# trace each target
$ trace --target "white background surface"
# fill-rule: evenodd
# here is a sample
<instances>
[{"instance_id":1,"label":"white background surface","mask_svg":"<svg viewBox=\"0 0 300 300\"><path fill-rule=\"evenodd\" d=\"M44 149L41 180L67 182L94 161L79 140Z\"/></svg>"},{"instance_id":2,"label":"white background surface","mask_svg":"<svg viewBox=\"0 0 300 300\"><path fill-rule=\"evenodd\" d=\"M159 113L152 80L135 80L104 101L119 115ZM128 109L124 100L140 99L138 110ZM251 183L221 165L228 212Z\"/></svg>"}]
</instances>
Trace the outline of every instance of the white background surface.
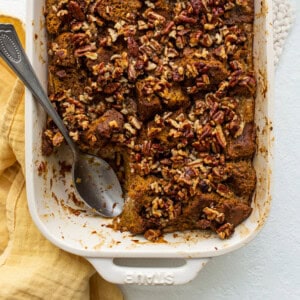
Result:
<instances>
[{"instance_id":1,"label":"white background surface","mask_svg":"<svg viewBox=\"0 0 300 300\"><path fill-rule=\"evenodd\" d=\"M167 287L155 287L123 286L122 289L126 299L131 300L169 300L196 300L235 299L294 300L300 299L300 151L300 0L291 0L294 10L295 19L292 29L276 72L275 88L274 131L275 139L274 192L271 212L267 223L260 234L248 245L239 250L224 256L214 258L202 269L196 279L187 285ZM24 19L26 0L0 0L0 14L9 14Z\"/></svg>"}]
</instances>

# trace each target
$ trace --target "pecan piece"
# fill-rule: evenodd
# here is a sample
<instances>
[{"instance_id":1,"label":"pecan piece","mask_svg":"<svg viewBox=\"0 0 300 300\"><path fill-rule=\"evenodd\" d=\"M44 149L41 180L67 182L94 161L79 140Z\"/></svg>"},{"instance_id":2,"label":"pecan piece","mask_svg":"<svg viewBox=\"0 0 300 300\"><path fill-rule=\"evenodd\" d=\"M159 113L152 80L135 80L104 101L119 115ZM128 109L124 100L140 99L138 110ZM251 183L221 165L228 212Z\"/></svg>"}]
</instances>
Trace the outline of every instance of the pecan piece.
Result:
<instances>
[{"instance_id":1,"label":"pecan piece","mask_svg":"<svg viewBox=\"0 0 300 300\"><path fill-rule=\"evenodd\" d=\"M174 21L169 21L165 27L161 32L162 35L169 34L171 32L172 28L175 24Z\"/></svg>"},{"instance_id":2,"label":"pecan piece","mask_svg":"<svg viewBox=\"0 0 300 300\"><path fill-rule=\"evenodd\" d=\"M130 54L135 57L138 56L139 51L139 47L137 43L133 37L129 36L127 39L127 45L129 54Z\"/></svg>"},{"instance_id":3,"label":"pecan piece","mask_svg":"<svg viewBox=\"0 0 300 300\"><path fill-rule=\"evenodd\" d=\"M78 3L74 1L70 1L68 5L68 8L71 14L75 19L79 21L83 21L85 20L85 16Z\"/></svg>"},{"instance_id":4,"label":"pecan piece","mask_svg":"<svg viewBox=\"0 0 300 300\"><path fill-rule=\"evenodd\" d=\"M129 116L128 119L131 125L133 125L136 129L140 130L142 127L142 123L134 116Z\"/></svg>"},{"instance_id":5,"label":"pecan piece","mask_svg":"<svg viewBox=\"0 0 300 300\"><path fill-rule=\"evenodd\" d=\"M202 45L209 48L210 47L213 45L213 41L212 37L208 34L204 34L200 40L201 45Z\"/></svg>"},{"instance_id":6,"label":"pecan piece","mask_svg":"<svg viewBox=\"0 0 300 300\"><path fill-rule=\"evenodd\" d=\"M83 46L79 48L74 51L74 56L78 57L85 56L87 52L88 53L89 53L95 50L96 50L96 46L92 44L84 46Z\"/></svg>"},{"instance_id":7,"label":"pecan piece","mask_svg":"<svg viewBox=\"0 0 300 300\"><path fill-rule=\"evenodd\" d=\"M206 206L203 210L203 211L205 214L207 219L211 221L215 221L220 224L222 224L225 220L225 214L216 210L216 209L211 208L207 207Z\"/></svg>"},{"instance_id":8,"label":"pecan piece","mask_svg":"<svg viewBox=\"0 0 300 300\"><path fill-rule=\"evenodd\" d=\"M145 11L144 15L148 20L150 24L156 25L164 23L166 21L165 17L155 12L150 8Z\"/></svg>"},{"instance_id":9,"label":"pecan piece","mask_svg":"<svg viewBox=\"0 0 300 300\"><path fill-rule=\"evenodd\" d=\"M183 23L194 24L198 23L197 22L197 18L190 17L187 15L187 11L182 11L180 15L175 18L175 20Z\"/></svg>"},{"instance_id":10,"label":"pecan piece","mask_svg":"<svg viewBox=\"0 0 300 300\"><path fill-rule=\"evenodd\" d=\"M192 48L193 47L197 46L201 37L202 37L203 33L201 30L197 30L197 31L190 33L189 40L189 44Z\"/></svg>"},{"instance_id":11,"label":"pecan piece","mask_svg":"<svg viewBox=\"0 0 300 300\"><path fill-rule=\"evenodd\" d=\"M215 55L216 56L223 60L227 59L227 56L226 51L224 45L222 45L217 48L215 48L213 52Z\"/></svg>"},{"instance_id":12,"label":"pecan piece","mask_svg":"<svg viewBox=\"0 0 300 300\"><path fill-rule=\"evenodd\" d=\"M224 111L220 110L218 111L214 114L213 114L212 118L213 120L216 124L220 124L220 125L224 122L225 116L225 115Z\"/></svg>"},{"instance_id":13,"label":"pecan piece","mask_svg":"<svg viewBox=\"0 0 300 300\"><path fill-rule=\"evenodd\" d=\"M63 143L64 138L60 132L59 131L53 136L52 141L52 143L54 147L58 147L57 146L61 145L62 141Z\"/></svg>"},{"instance_id":14,"label":"pecan piece","mask_svg":"<svg viewBox=\"0 0 300 300\"><path fill-rule=\"evenodd\" d=\"M127 69L128 75L128 80L134 82L137 77L137 73L135 68L133 64L129 64L128 67L128 71Z\"/></svg>"},{"instance_id":15,"label":"pecan piece","mask_svg":"<svg viewBox=\"0 0 300 300\"><path fill-rule=\"evenodd\" d=\"M226 148L227 142L221 126L219 125L217 125L215 130L215 135L219 144L222 148Z\"/></svg>"},{"instance_id":16,"label":"pecan piece","mask_svg":"<svg viewBox=\"0 0 300 300\"><path fill-rule=\"evenodd\" d=\"M76 47L81 46L88 41L88 35L85 33L77 33L72 36L72 41Z\"/></svg>"},{"instance_id":17,"label":"pecan piece","mask_svg":"<svg viewBox=\"0 0 300 300\"><path fill-rule=\"evenodd\" d=\"M172 75L173 81L178 82L183 81L184 79L184 71L183 67L179 67L173 71Z\"/></svg>"},{"instance_id":18,"label":"pecan piece","mask_svg":"<svg viewBox=\"0 0 300 300\"><path fill-rule=\"evenodd\" d=\"M233 234L234 230L234 226L230 223L225 223L225 224L219 227L216 231L218 235L221 239L226 239L228 238Z\"/></svg>"},{"instance_id":19,"label":"pecan piece","mask_svg":"<svg viewBox=\"0 0 300 300\"><path fill-rule=\"evenodd\" d=\"M211 135L213 131L213 128L208 124L206 124L201 130L201 132L199 136L199 140L201 140L205 138L206 137Z\"/></svg>"},{"instance_id":20,"label":"pecan piece","mask_svg":"<svg viewBox=\"0 0 300 300\"><path fill-rule=\"evenodd\" d=\"M202 0L191 0L190 2L192 7L195 14L199 14L201 12L206 12L206 9L204 5Z\"/></svg>"},{"instance_id":21,"label":"pecan piece","mask_svg":"<svg viewBox=\"0 0 300 300\"><path fill-rule=\"evenodd\" d=\"M149 229L144 233L144 237L148 240L152 242L158 241L157 240L161 235L162 234L161 230L157 229Z\"/></svg>"},{"instance_id":22,"label":"pecan piece","mask_svg":"<svg viewBox=\"0 0 300 300\"><path fill-rule=\"evenodd\" d=\"M187 42L185 37L183 36L177 36L175 44L176 44L177 48L182 49L185 47Z\"/></svg>"},{"instance_id":23,"label":"pecan piece","mask_svg":"<svg viewBox=\"0 0 300 300\"><path fill-rule=\"evenodd\" d=\"M119 88L121 84L118 82L112 82L110 83L109 83L105 86L103 92L104 90L104 93L108 94L112 94Z\"/></svg>"}]
</instances>

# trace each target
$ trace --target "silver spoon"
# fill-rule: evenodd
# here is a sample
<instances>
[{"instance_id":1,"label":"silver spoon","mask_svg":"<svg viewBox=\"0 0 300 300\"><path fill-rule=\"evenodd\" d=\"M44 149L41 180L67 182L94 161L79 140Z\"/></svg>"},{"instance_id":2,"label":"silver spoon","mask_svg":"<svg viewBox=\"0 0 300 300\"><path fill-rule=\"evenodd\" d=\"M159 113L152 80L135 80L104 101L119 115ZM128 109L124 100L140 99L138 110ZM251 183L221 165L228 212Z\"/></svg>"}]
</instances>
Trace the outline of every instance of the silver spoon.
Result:
<instances>
[{"instance_id":1,"label":"silver spoon","mask_svg":"<svg viewBox=\"0 0 300 300\"><path fill-rule=\"evenodd\" d=\"M73 154L72 174L75 189L83 201L96 212L102 216L107 217L114 217L119 215L123 211L124 200L122 196L122 190L118 179L115 173L108 163L98 157L81 152L70 137L68 131L60 117L52 105L46 93L42 87L31 65L19 40L13 25L9 24L0 24L0 55L24 83L55 123L69 145Z\"/></svg>"}]
</instances>

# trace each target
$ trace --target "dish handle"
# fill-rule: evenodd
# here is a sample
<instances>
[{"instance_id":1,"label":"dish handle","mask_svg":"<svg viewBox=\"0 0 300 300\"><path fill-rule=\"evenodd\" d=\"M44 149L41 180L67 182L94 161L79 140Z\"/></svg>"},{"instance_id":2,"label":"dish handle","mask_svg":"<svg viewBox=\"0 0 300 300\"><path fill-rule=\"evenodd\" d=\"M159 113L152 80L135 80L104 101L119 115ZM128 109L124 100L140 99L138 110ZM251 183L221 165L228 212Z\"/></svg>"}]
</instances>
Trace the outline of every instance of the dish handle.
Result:
<instances>
[{"instance_id":1,"label":"dish handle","mask_svg":"<svg viewBox=\"0 0 300 300\"><path fill-rule=\"evenodd\" d=\"M98 273L107 281L117 284L126 284L149 285L174 285L185 284L193 280L202 268L209 260L209 258L198 258L184 259L185 264L177 267L140 267L122 266L115 264L114 259L112 258L97 258L85 257L95 268Z\"/></svg>"}]
</instances>

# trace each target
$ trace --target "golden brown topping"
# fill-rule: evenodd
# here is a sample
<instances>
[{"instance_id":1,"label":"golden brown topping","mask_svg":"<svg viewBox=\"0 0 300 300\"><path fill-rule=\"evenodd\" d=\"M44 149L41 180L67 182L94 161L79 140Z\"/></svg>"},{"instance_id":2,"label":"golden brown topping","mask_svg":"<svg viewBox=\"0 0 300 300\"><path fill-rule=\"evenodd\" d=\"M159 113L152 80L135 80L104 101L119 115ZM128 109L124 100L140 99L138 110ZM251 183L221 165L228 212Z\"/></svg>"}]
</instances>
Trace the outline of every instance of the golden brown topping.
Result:
<instances>
[{"instance_id":1,"label":"golden brown topping","mask_svg":"<svg viewBox=\"0 0 300 300\"><path fill-rule=\"evenodd\" d=\"M176 1L102 0L87 1L47 0L47 28L50 35L49 46L49 97L64 121L74 141L85 150L93 152L109 160L117 169L121 182L125 183L124 188L136 201L135 213L144 220L137 227L150 240L156 240L162 233L183 223L182 228L210 228L217 232L221 238L228 238L233 231L233 226L225 220L226 211L219 208L218 203L224 201L232 201L238 197L249 198L253 187L253 177L251 172L252 184L247 190L247 197L236 185L237 180L247 187L231 166L232 160L249 160L255 150L254 107L247 104L245 98L253 100L256 88L254 73L252 69L252 34L253 0L205 0ZM50 121L44 134L43 150L48 154L64 140L55 126ZM123 228L138 231L123 220ZM136 188L140 182L148 182L141 188Z\"/></svg>"}]
</instances>

